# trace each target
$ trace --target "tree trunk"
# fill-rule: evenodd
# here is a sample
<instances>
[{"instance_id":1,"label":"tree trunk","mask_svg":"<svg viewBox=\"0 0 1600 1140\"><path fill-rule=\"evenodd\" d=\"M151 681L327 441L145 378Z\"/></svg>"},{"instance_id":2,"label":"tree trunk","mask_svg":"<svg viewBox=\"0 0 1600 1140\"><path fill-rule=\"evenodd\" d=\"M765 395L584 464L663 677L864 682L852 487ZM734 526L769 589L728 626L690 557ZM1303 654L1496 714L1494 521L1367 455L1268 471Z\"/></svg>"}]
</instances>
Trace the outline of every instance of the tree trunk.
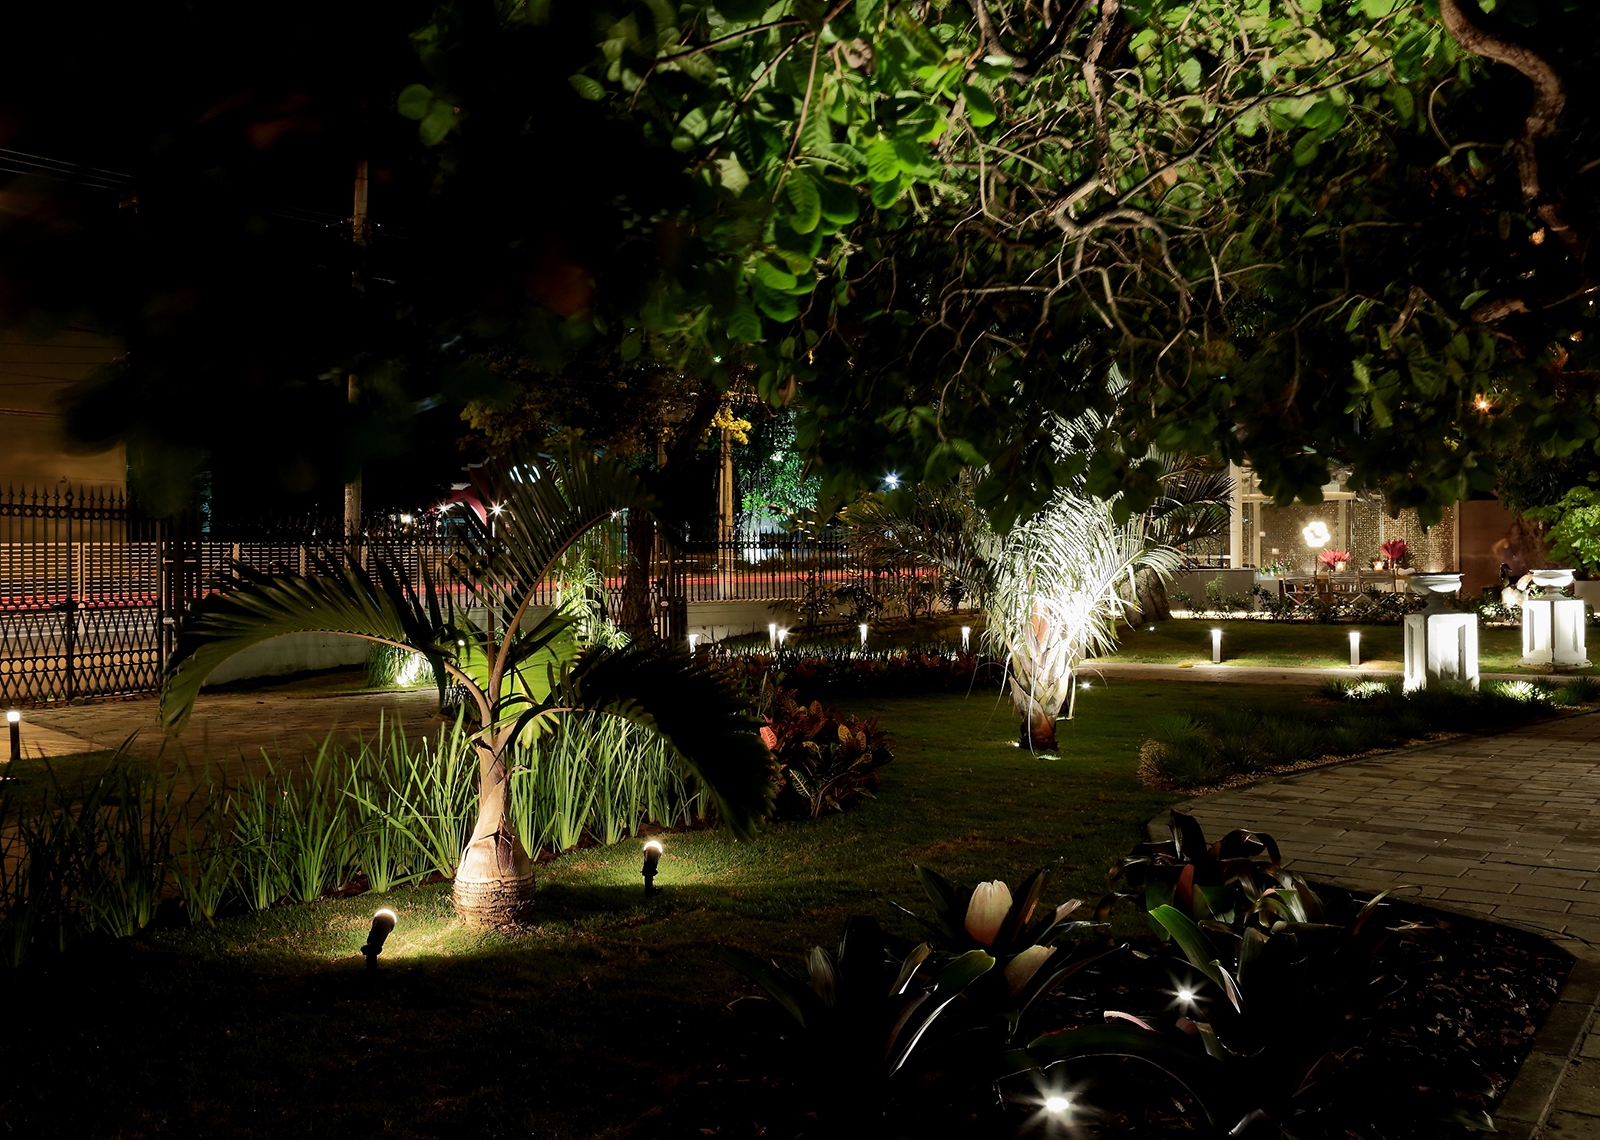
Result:
<instances>
[{"instance_id":1,"label":"tree trunk","mask_svg":"<svg viewBox=\"0 0 1600 1140\"><path fill-rule=\"evenodd\" d=\"M1014 675L1010 681L1014 705L1020 715L1021 725L1019 743L1021 747L1032 752L1057 752L1056 723L1061 701L1053 701L1047 693L1043 702L1039 698L1041 694L1033 692Z\"/></svg>"},{"instance_id":2,"label":"tree trunk","mask_svg":"<svg viewBox=\"0 0 1600 1140\"><path fill-rule=\"evenodd\" d=\"M534 896L534 865L509 820L509 774L503 757L487 744L479 744L480 772L480 802L477 823L457 866L451 898L461 919L477 925L503 925L518 922L531 910Z\"/></svg>"},{"instance_id":3,"label":"tree trunk","mask_svg":"<svg viewBox=\"0 0 1600 1140\"><path fill-rule=\"evenodd\" d=\"M629 510L627 522L627 541L628 553L621 610L618 625L636 642L651 641L656 634L650 607L650 570L654 551L655 533L654 521L646 511Z\"/></svg>"},{"instance_id":4,"label":"tree trunk","mask_svg":"<svg viewBox=\"0 0 1600 1140\"><path fill-rule=\"evenodd\" d=\"M1140 570L1135 577L1137 603L1141 612L1141 621L1164 621L1172 619L1164 582L1158 574L1151 570Z\"/></svg>"}]
</instances>

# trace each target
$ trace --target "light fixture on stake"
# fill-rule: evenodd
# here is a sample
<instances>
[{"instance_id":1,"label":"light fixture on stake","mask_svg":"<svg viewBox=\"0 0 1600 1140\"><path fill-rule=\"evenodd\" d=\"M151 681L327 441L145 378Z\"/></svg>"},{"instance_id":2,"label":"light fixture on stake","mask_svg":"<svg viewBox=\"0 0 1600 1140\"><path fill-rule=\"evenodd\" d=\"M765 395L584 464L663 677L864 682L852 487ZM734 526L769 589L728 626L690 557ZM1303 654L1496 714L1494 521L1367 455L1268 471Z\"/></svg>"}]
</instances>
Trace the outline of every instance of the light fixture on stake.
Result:
<instances>
[{"instance_id":1,"label":"light fixture on stake","mask_svg":"<svg viewBox=\"0 0 1600 1140\"><path fill-rule=\"evenodd\" d=\"M1218 628L1211 629L1212 651L1212 664L1220 664L1222 659L1221 652L1222 629Z\"/></svg>"},{"instance_id":2,"label":"light fixture on stake","mask_svg":"<svg viewBox=\"0 0 1600 1140\"><path fill-rule=\"evenodd\" d=\"M649 840L644 845L644 860L642 870L645 886L646 895L657 893L654 883L658 864L664 849L661 843L655 840Z\"/></svg>"},{"instance_id":3,"label":"light fixture on stake","mask_svg":"<svg viewBox=\"0 0 1600 1140\"><path fill-rule=\"evenodd\" d=\"M384 908L375 913L366 944L360 950L365 957L368 971L375 971L377 967L377 959L388 936L396 926L397 916L394 911Z\"/></svg>"},{"instance_id":4,"label":"light fixture on stake","mask_svg":"<svg viewBox=\"0 0 1600 1140\"><path fill-rule=\"evenodd\" d=\"M6 717L8 724L10 743L10 760L15 763L21 760L20 731L21 713L14 709L7 712Z\"/></svg>"},{"instance_id":5,"label":"light fixture on stake","mask_svg":"<svg viewBox=\"0 0 1600 1140\"><path fill-rule=\"evenodd\" d=\"M1349 662L1351 666L1358 666L1360 663L1360 632L1356 630L1352 630L1349 634L1349 638L1350 658Z\"/></svg>"}]
</instances>

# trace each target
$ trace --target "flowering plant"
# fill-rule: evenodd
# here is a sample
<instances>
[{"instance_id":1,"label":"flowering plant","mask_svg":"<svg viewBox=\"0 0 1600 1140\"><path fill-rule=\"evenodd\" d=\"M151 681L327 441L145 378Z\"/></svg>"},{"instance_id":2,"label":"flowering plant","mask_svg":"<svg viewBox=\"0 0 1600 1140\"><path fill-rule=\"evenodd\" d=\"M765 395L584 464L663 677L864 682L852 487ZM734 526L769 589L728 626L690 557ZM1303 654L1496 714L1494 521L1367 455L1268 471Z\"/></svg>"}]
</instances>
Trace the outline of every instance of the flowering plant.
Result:
<instances>
[{"instance_id":1,"label":"flowering plant","mask_svg":"<svg viewBox=\"0 0 1600 1140\"><path fill-rule=\"evenodd\" d=\"M1385 558L1392 567L1400 565L1408 555L1409 548L1407 542L1402 539L1393 539L1383 543L1380 548Z\"/></svg>"},{"instance_id":2,"label":"flowering plant","mask_svg":"<svg viewBox=\"0 0 1600 1140\"><path fill-rule=\"evenodd\" d=\"M1348 563L1350 558L1349 550L1341 549L1322 550L1317 556L1319 562L1331 566L1337 563Z\"/></svg>"}]
</instances>

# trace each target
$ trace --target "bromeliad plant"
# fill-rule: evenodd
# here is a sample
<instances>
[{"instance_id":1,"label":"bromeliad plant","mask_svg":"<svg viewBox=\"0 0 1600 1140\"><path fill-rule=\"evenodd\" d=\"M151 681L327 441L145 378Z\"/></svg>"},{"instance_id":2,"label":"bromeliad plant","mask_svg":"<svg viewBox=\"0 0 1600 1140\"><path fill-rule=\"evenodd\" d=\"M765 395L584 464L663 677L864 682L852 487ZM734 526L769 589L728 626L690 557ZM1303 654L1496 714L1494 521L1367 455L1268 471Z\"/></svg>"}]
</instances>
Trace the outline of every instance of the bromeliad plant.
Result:
<instances>
[{"instance_id":1,"label":"bromeliad plant","mask_svg":"<svg viewBox=\"0 0 1600 1140\"><path fill-rule=\"evenodd\" d=\"M1117 902L1131 902L1150 915L1163 906L1174 907L1194 921L1232 923L1239 914L1271 890L1309 891L1302 879L1282 868L1279 848L1271 835L1237 828L1209 846L1197 821L1190 815L1172 810L1168 823L1171 838L1167 841L1141 843L1108 871L1108 891L1096 908L1096 920L1106 921ZM1167 928L1152 918L1151 927L1162 938L1171 936Z\"/></svg>"},{"instance_id":2,"label":"bromeliad plant","mask_svg":"<svg viewBox=\"0 0 1600 1140\"><path fill-rule=\"evenodd\" d=\"M769 757L747 709L722 685L683 654L651 646L579 648L571 618L558 611L536 621L532 615L535 590L569 546L620 510L643 510L667 525L659 502L640 478L615 461L574 451L557 462L512 455L474 474L480 501L494 504L494 516L468 514L472 551L456 576L471 598L471 608L460 613L448 591L442 599L425 564L418 582L380 560L371 573L355 562L321 561L315 574L265 575L240 565L221 591L199 602L184 621L164 678L160 716L169 732L184 726L204 679L227 657L270 638L301 632L338 633L416 653L428 661L442 698L448 682L458 687L477 726L473 741L479 773L477 813L470 837L455 866L453 898L458 912L469 920L492 924L513 921L532 903L534 868L509 814L510 746L550 729L558 719L576 711L623 717L659 733L712 797L725 825L746 837L772 802Z\"/></svg>"},{"instance_id":3,"label":"bromeliad plant","mask_svg":"<svg viewBox=\"0 0 1600 1140\"><path fill-rule=\"evenodd\" d=\"M1319 892L1279 867L1279 851L1270 837L1240 829L1209 846L1193 819L1173 812L1171 843L1143 844L1110 871L1111 880L1127 888L1101 902L1102 915L1116 898L1139 898L1147 907L1151 924L1177 947L1173 978L1188 977L1178 991L1179 1011L1170 1027L1159 1027L1129 1014L1106 1010L1106 1024L1048 1034L1005 1056L1000 1068L1010 1073L1111 1056L1136 1058L1166 1071L1195 1095L1215 1130L1232 1136L1283 1135L1297 1137L1361 1135L1396 1121L1451 1121L1485 1131L1494 1127L1485 1114L1457 1103L1446 1074L1360 1068L1347 1063L1385 1004L1404 987L1404 971L1434 959L1412 953L1406 962L1386 952L1417 932L1411 926L1387 927L1377 917L1385 892L1361 905L1340 891Z\"/></svg>"},{"instance_id":4,"label":"bromeliad plant","mask_svg":"<svg viewBox=\"0 0 1600 1140\"><path fill-rule=\"evenodd\" d=\"M836 952L815 947L800 970L782 968L733 947L718 947L719 956L765 991L765 998L740 998L732 1004L735 1012L763 1019L796 1045L795 1062L829 1092L822 1106L835 1133L877 1135L873 1124L882 1118L894 1077L914 1068L913 1059L930 1028L959 996L994 967L997 960L983 949L971 949L951 959L937 959L926 941L898 955L875 919L857 915L849 919Z\"/></svg>"},{"instance_id":5,"label":"bromeliad plant","mask_svg":"<svg viewBox=\"0 0 1600 1140\"><path fill-rule=\"evenodd\" d=\"M900 906L929 933L931 945L949 954L963 954L979 948L994 956L1001 969L982 979L967 992L967 998L984 1012L1004 1023L1007 1044L1013 1041L1038 1004L1067 978L1116 949L1088 955L1079 954L1076 947L1057 943L1082 932L1094 924L1068 920L1082 904L1077 898L1039 912L1048 871L1042 868L1031 874L1014 897L1004 881L995 880L967 888L953 884L931 869L920 865L915 867L935 911L932 922Z\"/></svg>"}]
</instances>

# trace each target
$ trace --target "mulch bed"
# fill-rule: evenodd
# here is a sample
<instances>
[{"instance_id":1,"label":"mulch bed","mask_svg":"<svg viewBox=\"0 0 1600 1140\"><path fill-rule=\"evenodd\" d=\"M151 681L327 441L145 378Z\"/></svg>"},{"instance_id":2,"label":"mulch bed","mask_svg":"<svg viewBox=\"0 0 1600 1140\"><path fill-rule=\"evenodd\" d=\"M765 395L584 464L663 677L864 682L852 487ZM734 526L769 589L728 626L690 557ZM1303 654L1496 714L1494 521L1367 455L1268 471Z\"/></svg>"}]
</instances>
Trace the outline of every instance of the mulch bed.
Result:
<instances>
[{"instance_id":1,"label":"mulch bed","mask_svg":"<svg viewBox=\"0 0 1600 1140\"><path fill-rule=\"evenodd\" d=\"M1460 1103L1493 1112L1526 1056L1571 967L1571 956L1537 936L1485 921L1432 911L1412 904L1389 902L1380 913L1388 927L1417 923L1427 933L1388 960L1391 966L1405 965L1405 957L1438 955L1444 960L1424 966L1385 1006L1371 1033L1338 1061L1356 1072L1442 1072ZM1074 1098L1092 1109L1071 1129L1045 1125L1029 1106L1014 1103L1001 1107L991 1087L958 1092L959 1082L936 1080L901 1084L887 1122L861 1136L995 1138L1023 1135L1150 1137L1212 1132L1198 1105L1175 1081L1140 1061L1110 1060L1072 1072ZM666 1139L712 1136L741 1140L815 1140L840 1135L837 1124L818 1117L846 1091L808 1079L786 1046L759 1035L729 1013L727 1020L727 1060L711 1069L682 1074L662 1111L637 1124L632 1136ZM1107 1008L1132 1013L1160 1026L1171 1026L1175 1015L1163 993L1174 985L1171 953L1152 937L1130 940L1129 948L1071 977L1052 1000L1047 1029L1100 1023ZM1392 1125L1379 1132L1348 1133L1366 1140L1462 1140L1478 1134L1454 1124ZM729 970L730 997L748 990Z\"/></svg>"}]
</instances>

